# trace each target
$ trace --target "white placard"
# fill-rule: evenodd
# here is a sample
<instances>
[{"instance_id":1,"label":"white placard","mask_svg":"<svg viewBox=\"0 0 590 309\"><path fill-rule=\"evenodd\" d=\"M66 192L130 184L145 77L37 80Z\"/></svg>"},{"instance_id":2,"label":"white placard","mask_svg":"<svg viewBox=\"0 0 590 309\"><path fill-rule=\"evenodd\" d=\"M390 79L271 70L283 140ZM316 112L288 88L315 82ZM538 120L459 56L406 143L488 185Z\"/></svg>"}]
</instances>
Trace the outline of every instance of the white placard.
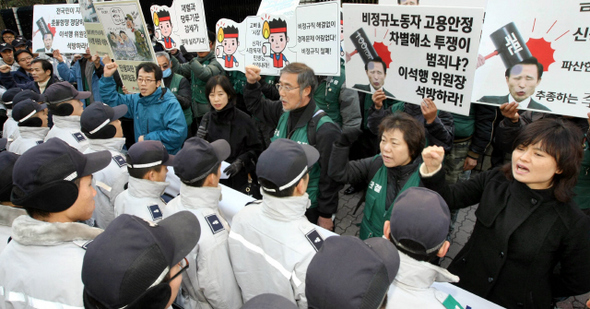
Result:
<instances>
[{"instance_id":1,"label":"white placard","mask_svg":"<svg viewBox=\"0 0 590 309\"><path fill-rule=\"evenodd\" d=\"M61 54L74 53L84 53L88 46L88 42L79 4L59 4L57 5L35 5L33 10L33 50L37 53L51 53L55 50L60 50Z\"/></svg>"},{"instance_id":2,"label":"white placard","mask_svg":"<svg viewBox=\"0 0 590 309\"><path fill-rule=\"evenodd\" d=\"M165 6L152 5L150 10L154 25L155 35L159 42L168 50L178 48L183 44L188 52L199 52L210 51L209 46L203 1L201 0L174 0L171 7Z\"/></svg>"}]
</instances>

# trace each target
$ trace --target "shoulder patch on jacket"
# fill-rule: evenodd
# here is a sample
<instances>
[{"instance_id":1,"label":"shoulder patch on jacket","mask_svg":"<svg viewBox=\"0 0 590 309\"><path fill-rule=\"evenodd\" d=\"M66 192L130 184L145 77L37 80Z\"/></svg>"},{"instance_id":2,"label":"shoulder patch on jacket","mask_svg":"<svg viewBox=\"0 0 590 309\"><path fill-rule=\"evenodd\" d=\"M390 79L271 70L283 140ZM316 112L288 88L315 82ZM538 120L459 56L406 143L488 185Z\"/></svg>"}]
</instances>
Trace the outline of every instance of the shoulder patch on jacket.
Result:
<instances>
[{"instance_id":1,"label":"shoulder patch on jacket","mask_svg":"<svg viewBox=\"0 0 590 309\"><path fill-rule=\"evenodd\" d=\"M127 165L125 158L121 155L117 155L112 157L112 159L116 162L119 167L122 167Z\"/></svg>"},{"instance_id":2,"label":"shoulder patch on jacket","mask_svg":"<svg viewBox=\"0 0 590 309\"><path fill-rule=\"evenodd\" d=\"M223 225L217 216L218 215L212 214L211 215L205 216L205 218L213 234L215 234L224 230L225 230L224 226Z\"/></svg>"},{"instance_id":3,"label":"shoulder patch on jacket","mask_svg":"<svg viewBox=\"0 0 590 309\"><path fill-rule=\"evenodd\" d=\"M43 143L45 141L41 140L39 140L35 142L37 143L35 144L39 145Z\"/></svg>"},{"instance_id":4,"label":"shoulder patch on jacket","mask_svg":"<svg viewBox=\"0 0 590 309\"><path fill-rule=\"evenodd\" d=\"M73 241L74 244L85 250L87 250L87 246L94 240L87 240L89 241L81 240L77 240Z\"/></svg>"},{"instance_id":5,"label":"shoulder patch on jacket","mask_svg":"<svg viewBox=\"0 0 590 309\"><path fill-rule=\"evenodd\" d=\"M153 219L153 221L157 221L162 219L163 217L163 215L158 205L157 204L155 205L147 206L150 213Z\"/></svg>"},{"instance_id":6,"label":"shoulder patch on jacket","mask_svg":"<svg viewBox=\"0 0 590 309\"><path fill-rule=\"evenodd\" d=\"M76 140L77 142L81 142L87 139L86 138L81 132L74 132L76 133L72 133L72 135Z\"/></svg>"},{"instance_id":7,"label":"shoulder patch on jacket","mask_svg":"<svg viewBox=\"0 0 590 309\"><path fill-rule=\"evenodd\" d=\"M313 229L307 233L306 236L307 239L317 252L322 247L324 240L321 236L317 231L316 229Z\"/></svg>"}]
</instances>

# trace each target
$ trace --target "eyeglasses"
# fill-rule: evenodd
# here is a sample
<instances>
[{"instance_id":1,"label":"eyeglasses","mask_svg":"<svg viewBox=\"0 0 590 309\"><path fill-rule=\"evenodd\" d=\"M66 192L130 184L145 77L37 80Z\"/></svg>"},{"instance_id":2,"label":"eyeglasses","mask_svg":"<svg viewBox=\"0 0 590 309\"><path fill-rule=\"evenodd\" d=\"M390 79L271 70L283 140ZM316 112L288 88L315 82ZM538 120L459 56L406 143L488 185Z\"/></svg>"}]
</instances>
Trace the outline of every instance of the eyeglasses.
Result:
<instances>
[{"instance_id":1,"label":"eyeglasses","mask_svg":"<svg viewBox=\"0 0 590 309\"><path fill-rule=\"evenodd\" d=\"M21 58L18 60L19 62L24 61L30 61L34 59L31 57L27 57L25 58Z\"/></svg>"},{"instance_id":2,"label":"eyeglasses","mask_svg":"<svg viewBox=\"0 0 590 309\"><path fill-rule=\"evenodd\" d=\"M147 84L152 83L150 82L155 82L155 80L153 79L146 79L139 77L138 79L137 77L137 82L141 84L145 82Z\"/></svg>"},{"instance_id":3,"label":"eyeglasses","mask_svg":"<svg viewBox=\"0 0 590 309\"><path fill-rule=\"evenodd\" d=\"M3 39L13 39L16 37L12 36L3 36Z\"/></svg>"},{"instance_id":4,"label":"eyeglasses","mask_svg":"<svg viewBox=\"0 0 590 309\"><path fill-rule=\"evenodd\" d=\"M301 88L299 87L284 86L281 84L275 84L275 86L280 92L282 88L283 89L288 92L289 92L296 89Z\"/></svg>"},{"instance_id":5,"label":"eyeglasses","mask_svg":"<svg viewBox=\"0 0 590 309\"><path fill-rule=\"evenodd\" d=\"M187 258L186 257L177 265L181 266L181 268L179 272L175 274L172 278L171 278L167 281L170 282L173 280L189 268L189 263Z\"/></svg>"}]
</instances>

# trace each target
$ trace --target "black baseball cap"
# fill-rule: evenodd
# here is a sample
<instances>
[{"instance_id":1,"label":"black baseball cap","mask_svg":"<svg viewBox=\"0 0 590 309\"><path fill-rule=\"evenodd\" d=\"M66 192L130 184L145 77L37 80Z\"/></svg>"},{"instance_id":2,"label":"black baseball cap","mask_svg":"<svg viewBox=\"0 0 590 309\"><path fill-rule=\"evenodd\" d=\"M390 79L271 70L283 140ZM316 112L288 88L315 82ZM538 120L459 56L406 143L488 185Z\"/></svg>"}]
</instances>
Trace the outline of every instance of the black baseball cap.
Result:
<instances>
[{"instance_id":1,"label":"black baseball cap","mask_svg":"<svg viewBox=\"0 0 590 309\"><path fill-rule=\"evenodd\" d=\"M155 297L148 290L152 287L156 289L169 283L163 281L166 274L188 254L192 251L199 239L201 232L199 221L195 215L188 211L180 211L156 223L131 215L123 214L114 219L107 228L88 245L83 261L81 278L84 284L84 298L85 308L96 308L91 304L97 302L108 308L137 308L137 302L145 297ZM170 299L169 293L164 304Z\"/></svg>"},{"instance_id":2,"label":"black baseball cap","mask_svg":"<svg viewBox=\"0 0 590 309\"><path fill-rule=\"evenodd\" d=\"M93 94L88 91L84 91L78 92L73 85L65 81L52 84L47 87L44 93L45 101L50 104L56 104L75 99L79 100L88 98Z\"/></svg>"},{"instance_id":3,"label":"black baseball cap","mask_svg":"<svg viewBox=\"0 0 590 309\"><path fill-rule=\"evenodd\" d=\"M230 145L226 140L220 139L211 143L199 137L193 137L185 141L181 150L175 155L174 164L174 172L182 181L190 184L200 180L217 171L212 170L224 160L228 158L231 152Z\"/></svg>"},{"instance_id":4,"label":"black baseball cap","mask_svg":"<svg viewBox=\"0 0 590 309\"><path fill-rule=\"evenodd\" d=\"M10 201L10 197L13 183L12 178L12 173L14 165L17 160L20 156L14 153L6 151L2 151L4 152L0 152L0 202Z\"/></svg>"},{"instance_id":5,"label":"black baseball cap","mask_svg":"<svg viewBox=\"0 0 590 309\"><path fill-rule=\"evenodd\" d=\"M333 236L327 238L320 249L312 259L307 269L305 290L309 309L377 309L382 304L390 285L397 273L400 263L399 253L393 244L384 238L379 237L368 239L364 242L359 238L351 236Z\"/></svg>"},{"instance_id":6,"label":"black baseball cap","mask_svg":"<svg viewBox=\"0 0 590 309\"><path fill-rule=\"evenodd\" d=\"M319 152L313 147L309 145L301 144L289 139L280 138L272 142L268 148L260 156L258 160L256 171L257 176L271 182L276 186L272 188L261 187L266 191L273 192L281 191L294 185L307 173L319 158Z\"/></svg>"},{"instance_id":7,"label":"black baseball cap","mask_svg":"<svg viewBox=\"0 0 590 309\"><path fill-rule=\"evenodd\" d=\"M297 309L298 306L286 298L282 296L274 294L269 293L265 293L256 296L244 303L241 309Z\"/></svg>"},{"instance_id":8,"label":"black baseball cap","mask_svg":"<svg viewBox=\"0 0 590 309\"><path fill-rule=\"evenodd\" d=\"M43 101L42 95L32 90L28 89L25 89L15 94L12 101L13 106L24 100L29 99L31 99L37 102L39 102Z\"/></svg>"},{"instance_id":9,"label":"black baseball cap","mask_svg":"<svg viewBox=\"0 0 590 309\"><path fill-rule=\"evenodd\" d=\"M111 160L111 154L108 150L87 154L83 154L57 137L51 139L26 151L16 163L13 170L13 180L14 184L11 201L16 205L48 212L60 212L67 209L74 204L78 195L77 186L71 181L86 176L107 167Z\"/></svg>"},{"instance_id":10,"label":"black baseball cap","mask_svg":"<svg viewBox=\"0 0 590 309\"><path fill-rule=\"evenodd\" d=\"M11 88L4 92L4 93L2 96L2 101L4 105L8 105L12 106L14 97L19 93L23 91L22 89L18 87L13 87L15 88Z\"/></svg>"},{"instance_id":11,"label":"black baseball cap","mask_svg":"<svg viewBox=\"0 0 590 309\"><path fill-rule=\"evenodd\" d=\"M8 43L3 42L5 43L0 43L0 52L2 52L6 50L13 50L14 52L14 49L12 45Z\"/></svg>"},{"instance_id":12,"label":"black baseball cap","mask_svg":"<svg viewBox=\"0 0 590 309\"><path fill-rule=\"evenodd\" d=\"M127 155L128 160L127 161L128 167L133 168L148 168L160 165L171 166L174 164L174 155L169 155L164 145L160 141L150 140L144 140L136 143L129 148Z\"/></svg>"},{"instance_id":13,"label":"black baseball cap","mask_svg":"<svg viewBox=\"0 0 590 309\"><path fill-rule=\"evenodd\" d=\"M17 33L14 31L10 29L4 29L0 34L1 35L3 36L4 34L9 33L13 34L16 38Z\"/></svg>"},{"instance_id":14,"label":"black baseball cap","mask_svg":"<svg viewBox=\"0 0 590 309\"><path fill-rule=\"evenodd\" d=\"M26 40L22 38L16 38L16 39L12 41L12 44L14 48L21 46L26 46L27 44L26 45Z\"/></svg>"},{"instance_id":15,"label":"black baseball cap","mask_svg":"<svg viewBox=\"0 0 590 309\"><path fill-rule=\"evenodd\" d=\"M123 104L113 107L101 102L95 102L86 108L85 108L80 118L81 130L85 135L93 135L97 133L111 122L120 118L126 114L128 110L127 105Z\"/></svg>"},{"instance_id":16,"label":"black baseball cap","mask_svg":"<svg viewBox=\"0 0 590 309\"><path fill-rule=\"evenodd\" d=\"M34 116L37 112L41 111L47 108L47 104L40 104L35 101L30 99L25 100L20 102L14 106L12 114L13 119L19 123L21 123L29 119Z\"/></svg>"},{"instance_id":17,"label":"black baseball cap","mask_svg":"<svg viewBox=\"0 0 590 309\"><path fill-rule=\"evenodd\" d=\"M440 248L445 241L448 233L450 222L450 212L448 206L442 197L437 193L431 190L421 187L411 187L400 194L395 201L393 207L390 219L390 235L396 246L414 254L427 255L440 249ZM410 240L423 246L424 250L413 250L403 246L400 242L402 240Z\"/></svg>"}]
</instances>

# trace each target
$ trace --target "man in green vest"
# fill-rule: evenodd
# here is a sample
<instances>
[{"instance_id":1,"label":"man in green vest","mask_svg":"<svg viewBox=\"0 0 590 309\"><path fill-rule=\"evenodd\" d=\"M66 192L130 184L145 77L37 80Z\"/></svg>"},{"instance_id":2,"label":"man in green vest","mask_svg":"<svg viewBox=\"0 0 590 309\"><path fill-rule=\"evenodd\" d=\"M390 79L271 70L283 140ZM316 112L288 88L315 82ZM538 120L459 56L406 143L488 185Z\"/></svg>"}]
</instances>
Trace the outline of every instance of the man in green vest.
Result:
<instances>
[{"instance_id":1,"label":"man in green vest","mask_svg":"<svg viewBox=\"0 0 590 309\"><path fill-rule=\"evenodd\" d=\"M193 115L191 107L191 89L190 82L180 74L172 73L170 55L166 52L156 52L156 56L158 64L162 70L163 76L164 86L169 89L176 97L182 108L185 118L187 124L188 134L187 138L192 136L190 129L193 121Z\"/></svg>"},{"instance_id":2,"label":"man in green vest","mask_svg":"<svg viewBox=\"0 0 590 309\"><path fill-rule=\"evenodd\" d=\"M221 65L215 58L214 44L215 36L214 32L208 31L209 43L210 51L202 52L197 52L197 56L188 63L179 64L178 60L174 57L171 58L172 62L172 72L177 73L185 77L191 81L192 97L192 109L194 120L192 127L192 133L195 134L198 128L200 121L204 114L210 110L210 105L207 99L208 94L205 93L205 86L208 80L212 77L221 74L225 74Z\"/></svg>"},{"instance_id":3,"label":"man in green vest","mask_svg":"<svg viewBox=\"0 0 590 309\"><path fill-rule=\"evenodd\" d=\"M280 95L280 101L267 100L262 94L260 80L260 68L253 66L246 66L246 77L248 83L244 89L244 100L247 108L257 118L271 126L276 127L274 136L270 139L288 138L302 144L309 144L315 147L320 153L320 158L310 171L309 184L307 190L311 205L305 214L311 223L315 223L329 230L334 228L332 217L337 212L338 202L338 195L341 185L330 178L327 173L333 143L340 137L340 129L327 115L317 107L313 95L318 83L313 70L303 63L290 63L281 70L280 80L276 85Z\"/></svg>"}]
</instances>

